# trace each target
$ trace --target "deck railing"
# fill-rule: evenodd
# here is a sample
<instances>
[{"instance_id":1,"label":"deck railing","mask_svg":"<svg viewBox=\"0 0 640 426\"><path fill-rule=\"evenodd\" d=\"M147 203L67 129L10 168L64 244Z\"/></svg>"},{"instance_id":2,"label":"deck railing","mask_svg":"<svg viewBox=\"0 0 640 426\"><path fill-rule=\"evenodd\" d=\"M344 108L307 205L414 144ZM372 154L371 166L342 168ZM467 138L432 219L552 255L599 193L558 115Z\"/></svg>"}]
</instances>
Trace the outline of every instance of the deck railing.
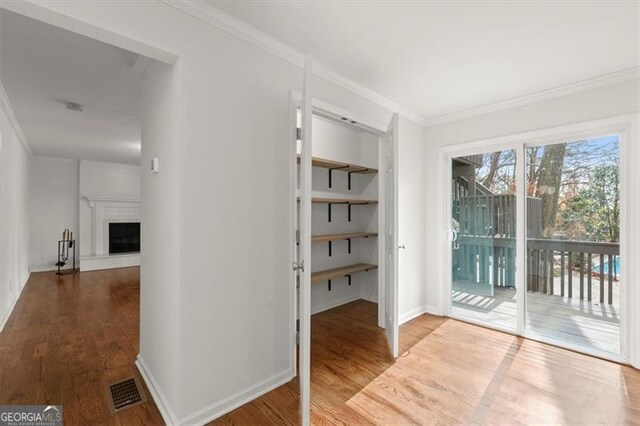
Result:
<instances>
[{"instance_id":1,"label":"deck railing","mask_svg":"<svg viewBox=\"0 0 640 426\"><path fill-rule=\"evenodd\" d=\"M591 301L597 296L601 303L613 304L613 284L618 275L616 259L619 255L619 243L571 241L540 238L542 234L541 202L539 198L527 197L527 290ZM453 215L459 226L453 262L459 279L502 287L514 287L516 279L515 267L516 227L516 196L512 194L500 195L467 195L461 185L453 203ZM578 295L573 294L574 279L579 280ZM598 282L598 294L594 296L594 282Z\"/></svg>"},{"instance_id":2,"label":"deck railing","mask_svg":"<svg viewBox=\"0 0 640 426\"><path fill-rule=\"evenodd\" d=\"M600 303L613 304L613 283L619 273L616 269L616 257L620 254L619 243L589 242L543 239L527 239L527 290L551 294L557 294L571 298L577 296L582 300L592 301L594 297L594 280L599 282L598 296ZM573 295L573 288L574 278L579 280L579 295ZM578 276L574 277L574 271ZM559 282L555 279L559 276Z\"/></svg>"},{"instance_id":3,"label":"deck railing","mask_svg":"<svg viewBox=\"0 0 640 426\"><path fill-rule=\"evenodd\" d=\"M602 303L613 304L613 287L621 272L617 268L616 258L620 252L618 243L572 241L530 238L527 241L527 270L526 279L528 291L537 292L571 298L577 297L581 300L593 301L595 297ZM489 284L496 287L514 287L516 279L516 238L509 238L460 235L454 261L457 272L457 278L474 282ZM574 281L578 286L578 294L574 294Z\"/></svg>"}]
</instances>

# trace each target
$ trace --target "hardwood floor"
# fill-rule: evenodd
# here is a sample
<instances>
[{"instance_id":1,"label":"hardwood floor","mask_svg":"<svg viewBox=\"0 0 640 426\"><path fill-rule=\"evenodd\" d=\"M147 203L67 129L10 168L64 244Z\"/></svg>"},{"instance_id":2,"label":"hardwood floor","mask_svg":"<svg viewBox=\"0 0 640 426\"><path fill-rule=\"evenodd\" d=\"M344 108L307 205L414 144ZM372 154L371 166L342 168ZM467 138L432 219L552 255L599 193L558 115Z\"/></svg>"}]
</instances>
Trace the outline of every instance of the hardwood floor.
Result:
<instances>
[{"instance_id":1,"label":"hardwood floor","mask_svg":"<svg viewBox=\"0 0 640 426\"><path fill-rule=\"evenodd\" d=\"M312 421L316 424L640 424L640 371L631 368L449 319L427 315L415 319L401 327L401 357L393 363L388 353L384 332L376 326L376 304L359 301L312 316ZM139 295L138 268L127 268L57 277L54 273L33 273L0 339L0 404L64 404L65 423L70 425L93 424L162 424L162 419L153 402L149 401L116 415L109 414L106 396L107 384L137 373L133 362L138 351ZM212 422L217 425L299 424L298 401L298 381L294 380Z\"/></svg>"},{"instance_id":2,"label":"hardwood floor","mask_svg":"<svg viewBox=\"0 0 640 426\"><path fill-rule=\"evenodd\" d=\"M429 315L420 316L401 327L401 356L394 364L388 354L384 334L375 324L376 304L359 301L312 316L312 422L316 424L503 424L640 424L640 371L628 367L457 321ZM294 381L273 391L217 420L211 424L298 424L298 382Z\"/></svg>"},{"instance_id":3,"label":"hardwood floor","mask_svg":"<svg viewBox=\"0 0 640 426\"><path fill-rule=\"evenodd\" d=\"M99 424L130 425L142 424L151 425L163 424L161 416L152 400L114 415L109 410L106 387L110 384L138 373L133 363L138 353L139 335L139 268L125 268L58 276L51 272L32 274L6 326L0 335L0 404L62 404L65 425ZM148 399L150 395L145 389Z\"/></svg>"}]
</instances>

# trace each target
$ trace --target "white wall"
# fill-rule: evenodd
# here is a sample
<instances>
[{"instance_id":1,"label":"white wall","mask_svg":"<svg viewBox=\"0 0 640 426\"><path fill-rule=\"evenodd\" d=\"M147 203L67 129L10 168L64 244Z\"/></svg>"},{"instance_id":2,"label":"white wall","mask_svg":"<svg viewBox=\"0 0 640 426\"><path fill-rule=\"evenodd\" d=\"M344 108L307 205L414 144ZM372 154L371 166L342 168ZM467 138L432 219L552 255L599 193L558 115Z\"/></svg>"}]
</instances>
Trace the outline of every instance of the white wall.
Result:
<instances>
[{"instance_id":1,"label":"white wall","mask_svg":"<svg viewBox=\"0 0 640 426\"><path fill-rule=\"evenodd\" d=\"M425 222L428 210L435 208L433 200L427 204L425 197L427 186L433 184L425 181L426 129L408 120L401 118L399 123L398 172L399 193L398 198L398 220L399 232L398 241L400 246L404 245L405 249L399 249L398 261L399 283L399 321L403 323L427 311L426 288L426 283L434 278L431 270L425 268Z\"/></svg>"},{"instance_id":2,"label":"white wall","mask_svg":"<svg viewBox=\"0 0 640 426\"><path fill-rule=\"evenodd\" d=\"M118 200L140 200L141 182L140 166L124 164L90 161L81 160L79 168L79 195L80 257L95 255L93 240L93 213L87 198L97 197Z\"/></svg>"},{"instance_id":3,"label":"white wall","mask_svg":"<svg viewBox=\"0 0 640 426\"><path fill-rule=\"evenodd\" d=\"M173 72L153 67L145 72L144 104L152 110L145 112L143 127L143 163L147 164L153 154L160 156L160 174L154 175L143 167L141 358L145 360L147 380L168 422L201 423L219 415L291 378L294 352L289 350L293 325L289 313L289 189L290 91L302 89L302 68L161 2L49 2L36 5L10 4L6 7L31 9L49 19L74 25L77 29L92 24L180 56ZM313 80L314 97L377 121L388 122L391 112L317 76Z\"/></svg>"},{"instance_id":4,"label":"white wall","mask_svg":"<svg viewBox=\"0 0 640 426\"><path fill-rule=\"evenodd\" d=\"M0 155L1 159L0 180L0 331L4 327L23 288L29 276L28 259L29 226L28 215L29 167L29 155L22 144L15 127L9 119L8 112L3 101L3 107L0 112Z\"/></svg>"},{"instance_id":5,"label":"white wall","mask_svg":"<svg viewBox=\"0 0 640 426\"><path fill-rule=\"evenodd\" d=\"M179 260L180 252L186 249L180 245L179 228L181 206L179 202L180 172L180 136L179 131L180 117L174 115L173 108L180 103L180 87L177 76L180 71L180 64L172 67L151 60L142 78L142 127L141 192L142 196L141 217L141 239L140 356L137 363L145 376L149 386L159 394L154 396L164 418L169 422L175 422L177 415L174 408L181 390L179 379L180 370L179 355L184 348L180 346L180 296L182 289L179 273L180 269ZM151 173L148 166L155 155L160 158L160 174Z\"/></svg>"},{"instance_id":6,"label":"white wall","mask_svg":"<svg viewBox=\"0 0 640 426\"><path fill-rule=\"evenodd\" d=\"M68 228L73 232L75 240L79 241L79 232L78 174L79 162L75 160L41 157L31 157L30 170L29 199L29 224L30 229L29 250L29 267L31 271L53 270L57 261L57 241L61 239L63 230ZM77 253L77 265L79 265L79 253Z\"/></svg>"}]
</instances>

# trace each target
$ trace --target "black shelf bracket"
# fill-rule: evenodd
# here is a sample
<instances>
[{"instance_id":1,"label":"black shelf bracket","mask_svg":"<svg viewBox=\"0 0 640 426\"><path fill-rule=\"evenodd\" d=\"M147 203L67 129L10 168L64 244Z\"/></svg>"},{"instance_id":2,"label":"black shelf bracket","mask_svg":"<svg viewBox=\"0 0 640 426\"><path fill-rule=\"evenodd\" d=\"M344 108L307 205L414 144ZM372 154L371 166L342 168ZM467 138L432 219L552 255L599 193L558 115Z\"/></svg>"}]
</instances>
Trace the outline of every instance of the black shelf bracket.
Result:
<instances>
[{"instance_id":1,"label":"black shelf bracket","mask_svg":"<svg viewBox=\"0 0 640 426\"><path fill-rule=\"evenodd\" d=\"M348 246L348 253L351 254L351 238L347 238Z\"/></svg>"},{"instance_id":2,"label":"black shelf bracket","mask_svg":"<svg viewBox=\"0 0 640 426\"><path fill-rule=\"evenodd\" d=\"M352 282L351 278L353 277L350 275L345 276L348 278L348 285L351 286Z\"/></svg>"},{"instance_id":3,"label":"black shelf bracket","mask_svg":"<svg viewBox=\"0 0 640 426\"><path fill-rule=\"evenodd\" d=\"M328 256L331 257L332 255L332 241L328 241Z\"/></svg>"},{"instance_id":4,"label":"black shelf bracket","mask_svg":"<svg viewBox=\"0 0 640 426\"><path fill-rule=\"evenodd\" d=\"M330 278L328 281L328 291L332 291L331 283L332 284L331 279Z\"/></svg>"},{"instance_id":5,"label":"black shelf bracket","mask_svg":"<svg viewBox=\"0 0 640 426\"><path fill-rule=\"evenodd\" d=\"M351 190L352 189L351 180L352 172L349 172L348 175L348 190Z\"/></svg>"},{"instance_id":6,"label":"black shelf bracket","mask_svg":"<svg viewBox=\"0 0 640 426\"><path fill-rule=\"evenodd\" d=\"M351 222L351 203L349 203L348 206L348 221Z\"/></svg>"},{"instance_id":7,"label":"black shelf bracket","mask_svg":"<svg viewBox=\"0 0 640 426\"><path fill-rule=\"evenodd\" d=\"M347 165L345 166L343 166L331 168L328 169L328 187L331 188L332 188L332 171L334 170L338 170L350 167Z\"/></svg>"},{"instance_id":8,"label":"black shelf bracket","mask_svg":"<svg viewBox=\"0 0 640 426\"><path fill-rule=\"evenodd\" d=\"M328 222L331 222L332 220L332 214L331 216L332 210L332 204L330 203L328 203Z\"/></svg>"}]
</instances>

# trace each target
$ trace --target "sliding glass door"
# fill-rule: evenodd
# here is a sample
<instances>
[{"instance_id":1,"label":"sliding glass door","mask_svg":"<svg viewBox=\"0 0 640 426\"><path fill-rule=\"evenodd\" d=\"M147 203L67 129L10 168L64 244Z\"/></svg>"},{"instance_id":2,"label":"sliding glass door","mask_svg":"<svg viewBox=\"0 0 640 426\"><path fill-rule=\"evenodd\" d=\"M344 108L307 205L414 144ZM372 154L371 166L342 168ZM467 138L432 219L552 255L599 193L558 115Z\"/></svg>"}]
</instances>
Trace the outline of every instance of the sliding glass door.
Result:
<instances>
[{"instance_id":1,"label":"sliding glass door","mask_svg":"<svg viewBox=\"0 0 640 426\"><path fill-rule=\"evenodd\" d=\"M450 201L450 291L448 311L452 317L527 336L539 340L616 359L621 354L621 302L625 278L621 276L620 239L620 136L596 134L587 138L509 144L503 149L463 152L449 157Z\"/></svg>"},{"instance_id":2,"label":"sliding glass door","mask_svg":"<svg viewBox=\"0 0 640 426\"><path fill-rule=\"evenodd\" d=\"M516 326L516 206L516 151L512 149L453 158L451 164L451 225L453 238L451 249L451 311L452 315L494 325L500 328L514 330Z\"/></svg>"},{"instance_id":3,"label":"sliding glass door","mask_svg":"<svg viewBox=\"0 0 640 426\"><path fill-rule=\"evenodd\" d=\"M526 148L526 177L528 201L527 222L527 272L526 276L527 294L526 326L530 333L555 341L613 354L620 353L620 206L619 143L618 136L601 136L574 142L543 145L531 145Z\"/></svg>"}]
</instances>

